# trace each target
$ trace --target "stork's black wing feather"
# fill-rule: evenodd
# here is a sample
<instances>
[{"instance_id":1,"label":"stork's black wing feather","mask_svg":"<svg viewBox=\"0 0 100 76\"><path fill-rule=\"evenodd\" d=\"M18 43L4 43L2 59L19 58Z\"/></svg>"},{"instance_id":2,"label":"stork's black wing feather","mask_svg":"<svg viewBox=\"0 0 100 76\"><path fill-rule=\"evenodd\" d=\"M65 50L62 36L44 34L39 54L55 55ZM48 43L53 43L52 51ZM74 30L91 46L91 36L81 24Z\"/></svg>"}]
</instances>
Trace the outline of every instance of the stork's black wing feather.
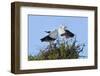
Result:
<instances>
[{"instance_id":1,"label":"stork's black wing feather","mask_svg":"<svg viewBox=\"0 0 100 76\"><path fill-rule=\"evenodd\" d=\"M45 36L44 38L40 39L42 43L43 42L46 41L44 42L53 41L56 39L50 37L49 35Z\"/></svg>"},{"instance_id":2,"label":"stork's black wing feather","mask_svg":"<svg viewBox=\"0 0 100 76\"><path fill-rule=\"evenodd\" d=\"M74 37L74 34L68 30L65 30L67 35L71 37Z\"/></svg>"}]
</instances>

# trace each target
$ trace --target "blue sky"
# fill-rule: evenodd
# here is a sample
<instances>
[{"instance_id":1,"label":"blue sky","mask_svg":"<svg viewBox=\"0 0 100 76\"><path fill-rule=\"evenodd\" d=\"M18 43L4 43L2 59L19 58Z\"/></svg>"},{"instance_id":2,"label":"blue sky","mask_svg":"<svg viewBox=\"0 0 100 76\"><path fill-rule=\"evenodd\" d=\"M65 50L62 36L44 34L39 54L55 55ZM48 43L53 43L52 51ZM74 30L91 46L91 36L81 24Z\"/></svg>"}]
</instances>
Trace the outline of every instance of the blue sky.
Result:
<instances>
[{"instance_id":1,"label":"blue sky","mask_svg":"<svg viewBox=\"0 0 100 76\"><path fill-rule=\"evenodd\" d=\"M76 39L78 40L78 43L85 43L86 45L83 52L82 51L80 55L84 55L86 56L88 55L87 51L88 53L88 46L87 48L88 42L88 18L86 17L70 16L51 16L35 15L28 15L28 54L34 55L38 54L40 49L46 47L47 44L45 42L41 42L40 39L47 35L45 32L46 31L53 30L59 27L59 25L63 24L67 26L70 31L74 33L77 37Z\"/></svg>"}]
</instances>

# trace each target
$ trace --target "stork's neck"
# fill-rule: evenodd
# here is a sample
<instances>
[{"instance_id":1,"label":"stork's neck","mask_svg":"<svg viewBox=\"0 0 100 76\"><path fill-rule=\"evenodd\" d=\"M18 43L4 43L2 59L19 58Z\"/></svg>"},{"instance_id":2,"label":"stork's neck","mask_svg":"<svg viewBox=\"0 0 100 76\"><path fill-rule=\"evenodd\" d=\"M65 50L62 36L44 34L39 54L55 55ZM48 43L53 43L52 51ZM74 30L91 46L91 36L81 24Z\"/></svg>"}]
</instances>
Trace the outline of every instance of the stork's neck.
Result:
<instances>
[{"instance_id":1,"label":"stork's neck","mask_svg":"<svg viewBox=\"0 0 100 76\"><path fill-rule=\"evenodd\" d=\"M65 33L65 29L61 27L59 29L58 27L58 32L60 35L64 33Z\"/></svg>"}]
</instances>

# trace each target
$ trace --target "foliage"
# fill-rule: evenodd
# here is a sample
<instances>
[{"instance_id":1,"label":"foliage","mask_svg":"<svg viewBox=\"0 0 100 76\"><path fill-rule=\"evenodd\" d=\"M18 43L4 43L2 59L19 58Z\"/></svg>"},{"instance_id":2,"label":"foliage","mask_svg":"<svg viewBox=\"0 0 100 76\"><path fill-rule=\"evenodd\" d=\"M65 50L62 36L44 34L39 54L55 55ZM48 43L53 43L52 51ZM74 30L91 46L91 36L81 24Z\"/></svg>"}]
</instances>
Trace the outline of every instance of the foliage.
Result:
<instances>
[{"instance_id":1,"label":"foliage","mask_svg":"<svg viewBox=\"0 0 100 76\"><path fill-rule=\"evenodd\" d=\"M83 51L85 45L84 44L80 45L82 44L77 44L77 43L76 39L72 39L65 41L61 41L60 43L58 42L53 45L52 46L51 48L51 44L48 48L44 49L41 49L39 54L35 56L30 55L28 58L28 60L51 60L55 59L53 60L58 59L78 59L80 57L79 53Z\"/></svg>"}]
</instances>

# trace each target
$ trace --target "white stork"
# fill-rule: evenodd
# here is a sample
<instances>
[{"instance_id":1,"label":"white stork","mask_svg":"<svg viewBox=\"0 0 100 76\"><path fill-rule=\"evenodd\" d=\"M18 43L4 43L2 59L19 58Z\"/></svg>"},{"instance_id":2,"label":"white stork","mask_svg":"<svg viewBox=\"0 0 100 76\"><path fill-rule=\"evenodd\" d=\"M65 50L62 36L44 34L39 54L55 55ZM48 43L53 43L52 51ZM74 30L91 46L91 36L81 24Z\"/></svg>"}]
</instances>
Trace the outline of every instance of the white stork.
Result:
<instances>
[{"instance_id":1,"label":"white stork","mask_svg":"<svg viewBox=\"0 0 100 76\"><path fill-rule=\"evenodd\" d=\"M66 27L62 25L62 27L61 25L58 29L58 33L62 36L65 36L66 38L66 39L74 37L74 34L67 29L67 27Z\"/></svg>"},{"instance_id":2,"label":"white stork","mask_svg":"<svg viewBox=\"0 0 100 76\"><path fill-rule=\"evenodd\" d=\"M57 29L51 32L52 31L45 31L46 33L50 33L49 34L41 39L41 42L48 42L49 44L49 48L51 49L55 46L54 42L57 38L58 37L58 33Z\"/></svg>"},{"instance_id":3,"label":"white stork","mask_svg":"<svg viewBox=\"0 0 100 76\"><path fill-rule=\"evenodd\" d=\"M58 35L58 31L56 30L52 31L53 32L49 31L45 31L46 33L50 33L49 34L40 40L43 42L45 42L43 41L48 42L55 41Z\"/></svg>"}]
</instances>

